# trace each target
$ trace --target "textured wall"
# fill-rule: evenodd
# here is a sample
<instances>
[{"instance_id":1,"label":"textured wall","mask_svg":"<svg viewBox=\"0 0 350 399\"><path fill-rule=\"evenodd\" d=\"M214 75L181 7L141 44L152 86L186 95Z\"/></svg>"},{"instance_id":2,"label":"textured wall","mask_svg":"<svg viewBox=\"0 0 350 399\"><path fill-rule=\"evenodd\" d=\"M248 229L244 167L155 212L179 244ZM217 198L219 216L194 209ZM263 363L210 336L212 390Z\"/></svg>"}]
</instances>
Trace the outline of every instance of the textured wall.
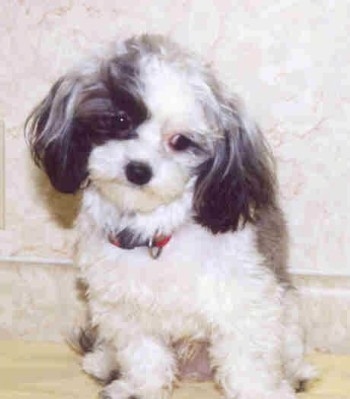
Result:
<instances>
[{"instance_id":1,"label":"textured wall","mask_svg":"<svg viewBox=\"0 0 350 399\"><path fill-rule=\"evenodd\" d=\"M350 50L349 46L350 28L348 20L350 2L345 0L286 0L278 2L274 0L191 0L117 1L51 0L1 0L0 43L1 52L0 71L0 117L6 122L6 231L0 231L0 255L31 256L57 258L70 258L74 233L70 230L69 216L74 213L76 202L53 193L46 181L33 167L27 153L22 134L24 120L31 109L47 91L53 81L70 66L91 50L118 38L141 32L158 32L167 34L197 52L210 61L229 87L243 97L248 107L268 136L278 158L282 200L290 224L292 245L291 264L293 268L318 270L328 273L349 274L350 242L349 206L350 148L349 132L350 120Z\"/></svg>"},{"instance_id":2,"label":"textured wall","mask_svg":"<svg viewBox=\"0 0 350 399\"><path fill-rule=\"evenodd\" d=\"M13 337L61 340L61 334L74 318L74 308L78 306L74 290L75 270L58 263L58 259L70 259L74 234L70 226L79 199L55 194L41 173L31 164L22 134L24 120L32 108L46 93L53 81L93 49L103 47L114 39L145 32L165 33L197 52L210 62L231 89L240 95L267 135L278 159L282 201L291 229L291 267L303 271L296 281L302 294L309 346L338 351L350 351L349 305L350 301L350 278L328 276L334 274L350 276L350 239L349 208L350 148L349 132L350 120L350 25L348 21L350 2L346 0L156 0L152 1L120 0L89 1L79 0L2 0L0 22L0 117L6 124L6 229L0 232L0 337ZM323 278L307 276L310 271L325 274Z\"/></svg>"}]
</instances>

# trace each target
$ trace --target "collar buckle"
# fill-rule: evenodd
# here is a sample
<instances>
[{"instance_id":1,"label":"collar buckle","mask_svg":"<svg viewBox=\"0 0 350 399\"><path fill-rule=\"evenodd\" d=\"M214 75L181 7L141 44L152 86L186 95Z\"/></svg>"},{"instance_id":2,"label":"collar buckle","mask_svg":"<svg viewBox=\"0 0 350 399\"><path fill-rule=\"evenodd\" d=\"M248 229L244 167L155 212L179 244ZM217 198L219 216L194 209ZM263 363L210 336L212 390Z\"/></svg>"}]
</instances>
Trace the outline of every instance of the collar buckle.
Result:
<instances>
[{"instance_id":1,"label":"collar buckle","mask_svg":"<svg viewBox=\"0 0 350 399\"><path fill-rule=\"evenodd\" d=\"M157 231L149 241L148 244L148 249L150 256L154 259L158 259L161 254L164 246L170 241L171 237L171 236L160 235L159 236Z\"/></svg>"},{"instance_id":2,"label":"collar buckle","mask_svg":"<svg viewBox=\"0 0 350 399\"><path fill-rule=\"evenodd\" d=\"M148 251L150 255L153 259L157 259L160 256L163 249L163 247L161 246L157 246L155 242L154 237L153 237L149 240L148 245Z\"/></svg>"}]
</instances>

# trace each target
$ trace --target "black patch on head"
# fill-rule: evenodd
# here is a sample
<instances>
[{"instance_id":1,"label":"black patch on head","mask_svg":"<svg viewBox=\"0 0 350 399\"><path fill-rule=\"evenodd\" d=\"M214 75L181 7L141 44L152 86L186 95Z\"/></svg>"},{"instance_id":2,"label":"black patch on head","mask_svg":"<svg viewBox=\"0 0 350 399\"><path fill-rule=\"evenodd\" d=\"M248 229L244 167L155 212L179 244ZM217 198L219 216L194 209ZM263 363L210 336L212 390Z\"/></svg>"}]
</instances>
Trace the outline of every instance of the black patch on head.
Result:
<instances>
[{"instance_id":1,"label":"black patch on head","mask_svg":"<svg viewBox=\"0 0 350 399\"><path fill-rule=\"evenodd\" d=\"M75 120L76 125L80 132L80 136L84 135L91 145L99 145L103 144L109 140L129 140L137 137L136 129L147 117L147 110L143 103L134 97L123 88L106 86L103 91L98 96L91 92L89 97L79 106Z\"/></svg>"},{"instance_id":2,"label":"black patch on head","mask_svg":"<svg viewBox=\"0 0 350 399\"><path fill-rule=\"evenodd\" d=\"M223 139L218 141L214 156L204 162L198 169L198 178L196 183L194 204L195 214L195 220L200 224L210 229L214 234L237 230L247 222L255 222L255 216L258 210L268 205L273 204L275 200L274 177L272 172L269 168L264 147L255 147L244 130L240 128L232 132L226 131Z\"/></svg>"},{"instance_id":3,"label":"black patch on head","mask_svg":"<svg viewBox=\"0 0 350 399\"><path fill-rule=\"evenodd\" d=\"M99 74L87 81L86 77L71 75L61 78L52 88L48 95L31 114L26 123L26 132L35 162L45 170L53 186L59 191L66 193L73 193L77 191L84 180L88 177L87 164L90 153L94 146L103 144L109 140L123 140L132 139L137 136L136 129L147 117L147 109L140 99L136 85L138 74L136 67L136 60L129 60L133 62L129 64L127 59L120 58L112 60L101 66Z\"/></svg>"}]
</instances>

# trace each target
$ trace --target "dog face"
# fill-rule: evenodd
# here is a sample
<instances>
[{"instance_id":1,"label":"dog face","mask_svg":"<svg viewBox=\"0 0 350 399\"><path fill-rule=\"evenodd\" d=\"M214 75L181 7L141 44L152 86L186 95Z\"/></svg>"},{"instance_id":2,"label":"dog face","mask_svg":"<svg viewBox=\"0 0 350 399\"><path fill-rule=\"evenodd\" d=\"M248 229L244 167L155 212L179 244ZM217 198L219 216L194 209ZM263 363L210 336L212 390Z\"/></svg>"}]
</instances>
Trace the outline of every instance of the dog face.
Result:
<instances>
[{"instance_id":1,"label":"dog face","mask_svg":"<svg viewBox=\"0 0 350 399\"><path fill-rule=\"evenodd\" d=\"M102 194L124 211L149 212L160 206L171 202L182 196L185 191L190 189L192 177L195 173L195 169L209 154L209 145L204 141L208 134L208 127L203 110L198 102L190 85L184 76L172 67L158 60L150 59L142 67L139 78L142 83L139 93L141 99L139 104L132 96L127 103L115 106L112 118L116 118L116 123L121 125L123 140L108 140L103 144L93 148L88 160L88 170L91 181L98 187ZM111 129L118 130L118 126Z\"/></svg>"},{"instance_id":2,"label":"dog face","mask_svg":"<svg viewBox=\"0 0 350 399\"><path fill-rule=\"evenodd\" d=\"M253 220L259 208L274 204L274 179L269 152L258 128L248 119L236 100L227 94L208 69L193 57L162 37L143 36L126 41L116 48L112 56L94 61L66 75L54 85L49 94L33 112L27 122L27 132L34 159L47 173L54 187L61 192L75 193L87 179L98 189L101 195L118 207L121 212L150 212L179 198L186 193L192 193L194 218L215 233L237 229L240 223Z\"/></svg>"}]
</instances>

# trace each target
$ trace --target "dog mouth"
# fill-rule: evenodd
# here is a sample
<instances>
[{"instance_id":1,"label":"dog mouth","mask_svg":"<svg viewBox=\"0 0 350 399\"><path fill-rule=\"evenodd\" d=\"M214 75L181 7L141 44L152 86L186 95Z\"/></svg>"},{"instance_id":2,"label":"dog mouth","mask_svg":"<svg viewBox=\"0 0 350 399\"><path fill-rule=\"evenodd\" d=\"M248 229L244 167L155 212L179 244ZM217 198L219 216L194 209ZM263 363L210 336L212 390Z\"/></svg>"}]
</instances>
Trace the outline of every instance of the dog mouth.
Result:
<instances>
[{"instance_id":1,"label":"dog mouth","mask_svg":"<svg viewBox=\"0 0 350 399\"><path fill-rule=\"evenodd\" d=\"M103 196L104 197L115 205L122 211L127 212L137 212L146 213L151 212L160 207L172 203L182 196L186 185L186 181L181 185L168 186L167 189L159 189L157 186L149 184L140 185L127 182L122 182L118 179L115 179L107 181L95 181L94 185Z\"/></svg>"},{"instance_id":2,"label":"dog mouth","mask_svg":"<svg viewBox=\"0 0 350 399\"><path fill-rule=\"evenodd\" d=\"M112 175L108 174L103 170L96 167L91 167L89 172L92 185L96 188L103 197L113 204L122 212L137 212L146 213L151 212L160 207L168 205L182 197L185 191L188 191L187 187L192 175L185 167L164 164L156 169L146 162L136 161L129 161L116 173Z\"/></svg>"}]
</instances>

